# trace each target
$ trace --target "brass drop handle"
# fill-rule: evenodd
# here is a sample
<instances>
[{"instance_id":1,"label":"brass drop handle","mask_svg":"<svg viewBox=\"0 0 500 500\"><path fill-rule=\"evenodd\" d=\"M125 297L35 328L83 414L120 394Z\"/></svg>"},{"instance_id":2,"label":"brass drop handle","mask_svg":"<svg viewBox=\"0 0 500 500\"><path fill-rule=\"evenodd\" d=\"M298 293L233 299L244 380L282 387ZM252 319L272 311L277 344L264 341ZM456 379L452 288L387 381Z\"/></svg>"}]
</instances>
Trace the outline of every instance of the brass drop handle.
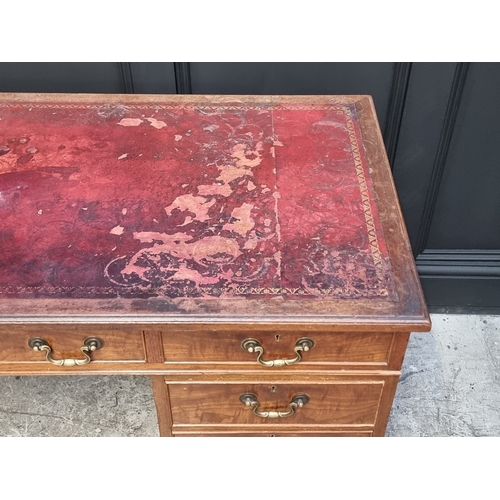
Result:
<instances>
[{"instance_id":1,"label":"brass drop handle","mask_svg":"<svg viewBox=\"0 0 500 500\"><path fill-rule=\"evenodd\" d=\"M251 338L245 339L240 346L245 350L251 353L255 352L258 353L257 358L257 362L263 366L270 367L274 366L276 367L280 367L297 363L302 360L301 352L306 352L313 348L315 344L314 340L310 338L304 337L297 340L294 349L296 356L291 359L279 359L267 361L262 359L264 352L264 350L261 344L258 340Z\"/></svg>"},{"instance_id":2,"label":"brass drop handle","mask_svg":"<svg viewBox=\"0 0 500 500\"><path fill-rule=\"evenodd\" d=\"M241 395L239 399L245 406L253 408L253 413L262 418L285 418L294 415L296 408L301 408L311 400L307 394L300 393L293 396L289 404L289 411L263 411L259 410L259 403L257 398L254 394L246 393Z\"/></svg>"},{"instance_id":3,"label":"brass drop handle","mask_svg":"<svg viewBox=\"0 0 500 500\"><path fill-rule=\"evenodd\" d=\"M104 343L102 340L96 337L90 337L85 339L83 345L80 349L85 357L82 359L75 358L59 359L54 359L52 356L52 349L47 341L41 338L36 337L34 338L30 338L28 342L29 347L36 351L44 351L46 359L49 363L59 366L78 366L85 365L91 362L90 353L103 347Z\"/></svg>"}]
</instances>

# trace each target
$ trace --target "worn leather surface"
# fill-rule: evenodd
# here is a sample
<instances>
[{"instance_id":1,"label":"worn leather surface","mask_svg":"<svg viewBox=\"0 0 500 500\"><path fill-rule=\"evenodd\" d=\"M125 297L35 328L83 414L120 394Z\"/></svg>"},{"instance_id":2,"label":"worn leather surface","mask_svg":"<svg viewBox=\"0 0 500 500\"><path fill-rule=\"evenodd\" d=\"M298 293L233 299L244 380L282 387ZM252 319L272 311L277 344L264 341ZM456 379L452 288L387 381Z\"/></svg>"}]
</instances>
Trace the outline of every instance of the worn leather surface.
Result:
<instances>
[{"instance_id":1,"label":"worn leather surface","mask_svg":"<svg viewBox=\"0 0 500 500\"><path fill-rule=\"evenodd\" d=\"M84 102L5 102L0 103L0 290L2 298L233 298L237 297L366 299L395 297L392 274L354 104L344 103L176 103Z\"/></svg>"}]
</instances>

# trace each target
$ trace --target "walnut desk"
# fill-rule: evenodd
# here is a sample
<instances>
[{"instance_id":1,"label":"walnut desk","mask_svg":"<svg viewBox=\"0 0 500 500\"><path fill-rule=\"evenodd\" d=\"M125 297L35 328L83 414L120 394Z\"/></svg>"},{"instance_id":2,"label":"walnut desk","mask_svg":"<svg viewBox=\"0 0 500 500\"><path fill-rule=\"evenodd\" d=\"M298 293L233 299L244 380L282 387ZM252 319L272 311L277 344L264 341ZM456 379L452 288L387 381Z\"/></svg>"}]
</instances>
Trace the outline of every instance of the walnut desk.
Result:
<instances>
[{"instance_id":1,"label":"walnut desk","mask_svg":"<svg viewBox=\"0 0 500 500\"><path fill-rule=\"evenodd\" d=\"M0 94L0 375L134 374L152 377L161 435L330 436L380 436L384 434L410 331L429 331L430 323L407 237L373 105L370 96L239 96Z\"/></svg>"}]
</instances>

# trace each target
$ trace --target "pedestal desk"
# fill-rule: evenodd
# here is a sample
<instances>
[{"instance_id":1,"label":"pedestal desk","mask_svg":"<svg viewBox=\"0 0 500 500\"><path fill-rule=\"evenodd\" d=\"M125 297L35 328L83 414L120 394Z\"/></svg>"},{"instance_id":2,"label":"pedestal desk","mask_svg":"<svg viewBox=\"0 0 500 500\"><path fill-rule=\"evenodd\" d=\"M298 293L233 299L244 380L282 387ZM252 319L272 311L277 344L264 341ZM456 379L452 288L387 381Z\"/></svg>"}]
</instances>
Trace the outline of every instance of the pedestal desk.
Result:
<instances>
[{"instance_id":1,"label":"pedestal desk","mask_svg":"<svg viewBox=\"0 0 500 500\"><path fill-rule=\"evenodd\" d=\"M150 375L162 436L220 435L247 436L380 436L384 434L410 331L429 331L430 323L404 226L371 97L367 96L240 96L0 94L0 375Z\"/></svg>"}]
</instances>

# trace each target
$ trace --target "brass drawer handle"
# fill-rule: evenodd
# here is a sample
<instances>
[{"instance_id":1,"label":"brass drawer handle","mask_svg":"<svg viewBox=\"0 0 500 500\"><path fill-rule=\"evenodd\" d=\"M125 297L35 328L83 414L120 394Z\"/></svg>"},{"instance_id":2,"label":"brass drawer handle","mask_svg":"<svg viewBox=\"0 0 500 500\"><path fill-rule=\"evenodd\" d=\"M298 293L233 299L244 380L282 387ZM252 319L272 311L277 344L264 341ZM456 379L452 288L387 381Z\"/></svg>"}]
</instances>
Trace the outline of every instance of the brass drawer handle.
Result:
<instances>
[{"instance_id":1,"label":"brass drawer handle","mask_svg":"<svg viewBox=\"0 0 500 500\"><path fill-rule=\"evenodd\" d=\"M258 416L264 418L285 418L294 415L296 408L302 408L310 399L307 394L300 393L293 396L289 404L289 411L259 411L259 403L257 398L254 394L246 393L240 396L240 401L246 406L253 408L253 413Z\"/></svg>"},{"instance_id":2,"label":"brass drawer handle","mask_svg":"<svg viewBox=\"0 0 500 500\"><path fill-rule=\"evenodd\" d=\"M294 349L296 356L291 359L279 359L267 361L263 360L262 357L264 353L264 350L261 344L258 340L251 338L245 339L240 346L245 350L251 353L256 352L258 353L257 360L262 366L271 367L273 366L280 367L297 363L302 360L301 352L306 352L313 348L315 344L314 340L310 338L305 337L297 340Z\"/></svg>"},{"instance_id":3,"label":"brass drawer handle","mask_svg":"<svg viewBox=\"0 0 500 500\"><path fill-rule=\"evenodd\" d=\"M36 337L34 338L30 338L28 342L29 347L36 351L45 351L46 360L52 364L59 366L78 366L85 365L91 362L90 352L97 350L103 347L104 343L102 340L96 337L90 337L84 340L84 344L80 349L85 357L84 359L73 358L61 359L57 360L52 357L52 349L47 341L41 338Z\"/></svg>"}]
</instances>

